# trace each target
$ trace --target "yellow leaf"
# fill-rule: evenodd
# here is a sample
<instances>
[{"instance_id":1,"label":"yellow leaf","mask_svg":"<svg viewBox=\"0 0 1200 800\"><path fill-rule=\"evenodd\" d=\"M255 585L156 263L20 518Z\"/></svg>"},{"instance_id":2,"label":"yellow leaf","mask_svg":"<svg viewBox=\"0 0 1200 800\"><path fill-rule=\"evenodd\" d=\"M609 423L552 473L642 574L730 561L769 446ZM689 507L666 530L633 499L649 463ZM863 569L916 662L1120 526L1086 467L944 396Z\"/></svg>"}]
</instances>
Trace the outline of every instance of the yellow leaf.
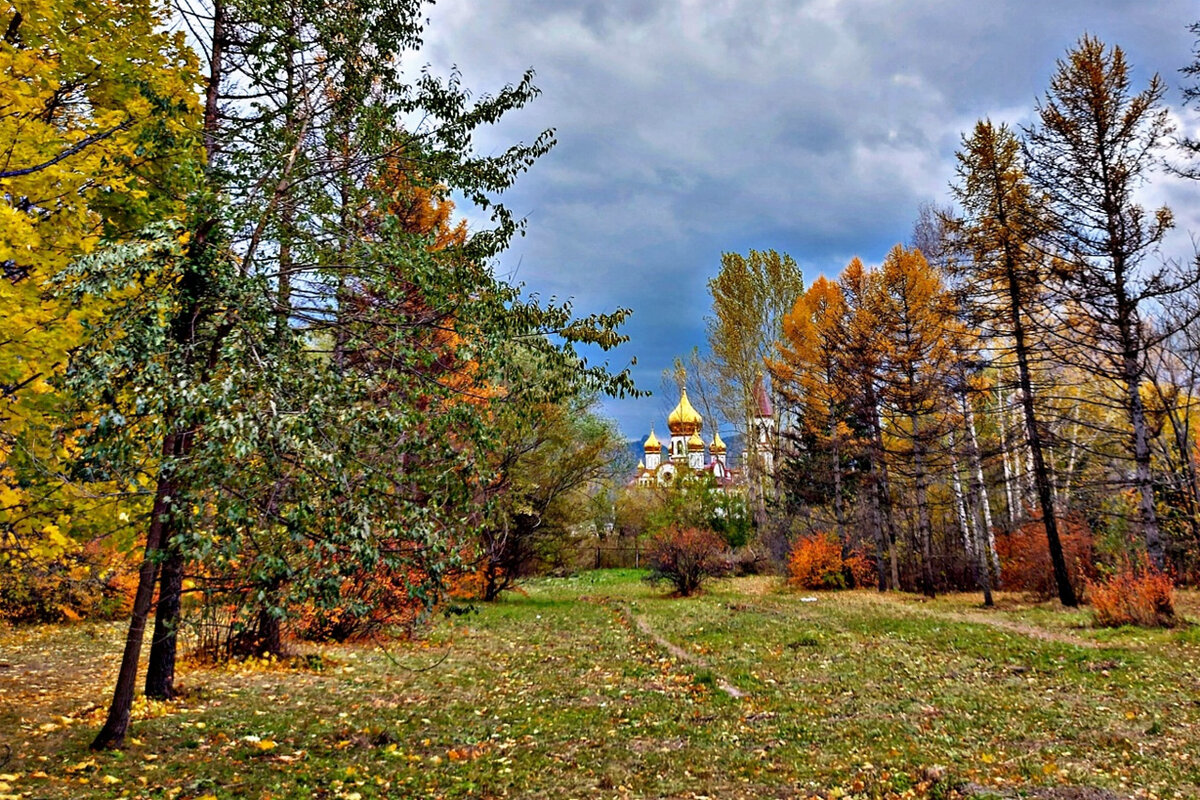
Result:
<instances>
[{"instance_id":1,"label":"yellow leaf","mask_svg":"<svg viewBox=\"0 0 1200 800\"><path fill-rule=\"evenodd\" d=\"M277 745L276 742L270 739L266 739L254 743L255 748L261 751L266 751L274 749Z\"/></svg>"}]
</instances>

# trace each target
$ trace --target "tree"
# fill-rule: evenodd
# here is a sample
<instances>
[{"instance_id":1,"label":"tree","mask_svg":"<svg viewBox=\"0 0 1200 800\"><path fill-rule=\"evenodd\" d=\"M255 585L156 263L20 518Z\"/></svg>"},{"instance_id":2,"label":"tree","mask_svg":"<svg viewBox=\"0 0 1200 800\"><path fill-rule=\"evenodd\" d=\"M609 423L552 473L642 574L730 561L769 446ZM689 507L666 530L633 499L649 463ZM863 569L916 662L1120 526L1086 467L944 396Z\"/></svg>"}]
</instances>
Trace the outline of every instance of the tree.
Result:
<instances>
[{"instance_id":1,"label":"tree","mask_svg":"<svg viewBox=\"0 0 1200 800\"><path fill-rule=\"evenodd\" d=\"M1045 456L1042 433L1037 415L1031 365L1034 355L1029 328L1033 321L1030 308L1042 302L1046 275L1044 256L1034 248L1042 223L1034 195L1021 167L1019 142L1006 126L995 126L989 121L979 121L957 154L959 182L953 190L965 213L953 228L969 257L955 265L965 287L969 287L971 305L993 340L1011 340L1028 444L1031 453L1039 506L1060 599L1064 605L1075 606L1078 602L1069 577L1059 534L1051 480Z\"/></svg>"},{"instance_id":2,"label":"tree","mask_svg":"<svg viewBox=\"0 0 1200 800\"><path fill-rule=\"evenodd\" d=\"M481 525L478 570L482 577L481 599L491 601L533 570L535 563L568 539L582 523L589 508L589 494L600 490L602 484L624 470L624 445L612 424L591 412L594 397L579 394L554 401L543 401L531 409L501 408L499 412L503 417L491 455L497 461L489 492L495 495L492 515Z\"/></svg>"},{"instance_id":3,"label":"tree","mask_svg":"<svg viewBox=\"0 0 1200 800\"><path fill-rule=\"evenodd\" d=\"M883 385L884 408L893 415L892 426L905 447L898 462L910 467L914 486L917 517L917 542L921 552L922 590L932 597L936 584L933 570L932 535L928 495L931 476L931 452L949 431L944 410L949 406L947 390L956 362L953 339L963 334L956 325L953 303L938 274L919 251L898 245L891 251L881 267L874 299L881 324L878 340L884 354Z\"/></svg>"},{"instance_id":4,"label":"tree","mask_svg":"<svg viewBox=\"0 0 1200 800\"><path fill-rule=\"evenodd\" d=\"M1150 214L1135 202L1135 194L1161 159L1171 127L1166 109L1160 104L1166 87L1156 74L1141 92L1131 91L1128 65L1120 47L1109 48L1092 36L1084 36L1059 64L1044 100L1038 104L1038 122L1026 131L1025 151L1029 180L1044 199L1049 222L1046 239L1050 248L1065 260L1060 284L1069 306L1079 310L1073 335L1086 337L1090 356L1087 366L1096 376L1117 382L1123 393L1118 399L1128 416L1129 453L1135 466L1131 482L1138 492L1138 521L1151 564L1161 569L1165 564L1165 551L1156 516L1149 432L1141 388L1145 375L1147 349L1155 342L1146 324L1147 305L1176 294L1181 288L1166 267L1150 268L1145 263L1172 224L1171 212L1165 206Z\"/></svg>"},{"instance_id":5,"label":"tree","mask_svg":"<svg viewBox=\"0 0 1200 800\"><path fill-rule=\"evenodd\" d=\"M796 410L798 429L790 433L787 461L792 461L805 454L805 469L791 483L810 485L821 483L817 476L829 476L831 498L838 541L847 542L846 524L847 468L857 448L857 434L851 427L850 405L852 386L847 380L842 357L849 311L840 287L822 275L797 300L793 309L785 318L777 358L769 360L773 384L781 397ZM820 460L828 463L828 469L813 469ZM880 546L880 555L887 548Z\"/></svg>"},{"instance_id":6,"label":"tree","mask_svg":"<svg viewBox=\"0 0 1200 800\"><path fill-rule=\"evenodd\" d=\"M217 1L209 12L188 18L204 33L209 72L205 98L205 174L184 226L158 225L138 239L79 262L65 291L78 298L117 295L120 310L95 329L75 359L71 387L99 416L84 432L95 468L121 476L142 463L157 489L126 646L108 719L92 746L119 747L127 728L144 628L159 572L163 631L151 653L157 674L173 674L175 615L174 563L194 568L206 595L235 608L226 628L255 647L272 645L282 619L298 606L343 607L342 589L365 570L398 579L427 612L437 602L443 577L466 535L487 511L477 505L489 481L490 391L514 377L518 358L532 351L557 383L563 378L601 393L635 391L628 375L585 362L576 346L614 347L626 310L576 319L568 306L541 306L494 276L487 263L522 225L494 198L552 145L551 133L493 156L474 154L471 133L535 97L532 76L472 103L456 79L445 83L427 74L410 83L401 58L420 44L421 2L323 7ZM491 214L493 224L444 249L431 248L431 233L413 233L385 189L386 162L401 158L406 181L419 188L445 186ZM420 119L415 131L401 126L400 119Z\"/></svg>"},{"instance_id":7,"label":"tree","mask_svg":"<svg viewBox=\"0 0 1200 800\"><path fill-rule=\"evenodd\" d=\"M790 311L803 290L803 277L794 258L772 250L763 252L751 250L746 256L734 253L722 253L720 272L708 284L713 300L712 315L706 319L709 343L715 368L719 402L724 416L736 426L742 426L748 442L753 436L752 420L757 408L754 391L768 357L772 356L774 344L781 336L784 316ZM748 459L749 482L759 528L765 523L765 496L764 477L754 459Z\"/></svg>"},{"instance_id":8,"label":"tree","mask_svg":"<svg viewBox=\"0 0 1200 800\"><path fill-rule=\"evenodd\" d=\"M859 259L854 258L838 279L848 312L841 350L841 370L852 389L851 408L855 417L863 421L867 432L865 452L867 460L868 507L878 549L879 569L883 572L882 562L886 551L890 564L889 582L892 589L900 589L897 535L891 497L891 484L884 446L880 391L884 367L883 354L877 339L879 331L884 322L879 315L879 305L876 301L878 273L867 270Z\"/></svg>"},{"instance_id":9,"label":"tree","mask_svg":"<svg viewBox=\"0 0 1200 800\"><path fill-rule=\"evenodd\" d=\"M6 8L0 65L6 78L0 90L4 112L0 117L0 221L0 402L0 569L5 573L0 583L30 578L66 557L79 557L82 545L106 536L126 547L130 536L111 537L122 516L137 518L147 510L137 484L89 484L72 471L71 462L78 455L73 438L64 432L72 420L70 399L58 385L66 372L69 353L78 346L87 327L108 310L102 302L73 306L52 296L52 284L71 260L94 250L103 239L121 239L153 219L181 213L181 200L195 177L197 146L196 60L180 36L162 31L166 8L155 2L48 2L37 0Z\"/></svg>"}]
</instances>

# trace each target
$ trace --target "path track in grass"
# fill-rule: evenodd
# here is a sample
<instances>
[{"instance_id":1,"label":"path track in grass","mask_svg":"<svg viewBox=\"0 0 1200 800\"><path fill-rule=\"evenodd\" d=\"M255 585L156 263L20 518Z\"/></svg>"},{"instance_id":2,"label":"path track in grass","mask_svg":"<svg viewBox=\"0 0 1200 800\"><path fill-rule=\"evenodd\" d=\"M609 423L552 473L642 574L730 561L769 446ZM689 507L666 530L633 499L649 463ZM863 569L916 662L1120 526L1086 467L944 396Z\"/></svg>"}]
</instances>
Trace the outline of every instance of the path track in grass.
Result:
<instances>
[{"instance_id":1,"label":"path track in grass","mask_svg":"<svg viewBox=\"0 0 1200 800\"><path fill-rule=\"evenodd\" d=\"M746 693L739 689L726 679L712 671L712 667L708 662L696 655L688 652L681 647L667 639L654 629L644 617L633 613L632 609L625 603L615 602L612 607L643 634L680 661L697 668L713 672L715 684L719 689L735 699L740 699L746 697Z\"/></svg>"}]
</instances>

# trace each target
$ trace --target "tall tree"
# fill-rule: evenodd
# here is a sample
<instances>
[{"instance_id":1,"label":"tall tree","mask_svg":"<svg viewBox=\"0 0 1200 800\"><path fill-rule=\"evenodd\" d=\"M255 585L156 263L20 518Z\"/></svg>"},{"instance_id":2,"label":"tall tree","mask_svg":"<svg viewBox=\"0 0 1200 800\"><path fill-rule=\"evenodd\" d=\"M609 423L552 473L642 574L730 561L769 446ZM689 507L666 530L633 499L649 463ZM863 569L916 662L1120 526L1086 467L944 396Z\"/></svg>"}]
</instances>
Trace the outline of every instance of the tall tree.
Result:
<instances>
[{"instance_id":1,"label":"tall tree","mask_svg":"<svg viewBox=\"0 0 1200 800\"><path fill-rule=\"evenodd\" d=\"M765 360L772 355L775 342L781 338L784 315L791 311L803 288L803 277L795 259L773 250L761 251L752 250L745 256L735 253L722 253L720 272L707 284L713 300L711 316L706 319L708 340L716 372L719 400L724 417L743 430L747 443L754 437L752 419L758 411L754 391L764 368ZM747 467L757 523L761 526L766 522L766 477L755 459L747 459Z\"/></svg>"},{"instance_id":2,"label":"tall tree","mask_svg":"<svg viewBox=\"0 0 1200 800\"><path fill-rule=\"evenodd\" d=\"M99 421L85 432L92 461L113 473L128 471L136 458L148 463L156 497L126 645L108 718L92 746L116 747L123 743L158 563L203 564L211 593L242 606L253 596L252 625L269 637L296 603L337 603L345 583L374 568L408 581L411 595L431 607L458 539L480 519L475 502L491 477L484 453L491 435L486 390L513 376L518 352L533 352L558 375L596 392L631 391L630 376L590 364L575 350L580 343L612 348L626 310L576 319L568 306L542 306L493 276L487 263L522 225L495 197L552 145L551 133L488 157L473 152L472 134L535 97L532 75L472 103L459 83L423 74L414 83L402 62L420 43L424 4L415 0L321 6L217 0L206 13L192 17L210 66L205 98L205 176L185 228L161 224L135 241L78 263L68 290L77 298L116 293L123 304L78 352L71 379L78 394L98 409ZM436 233L405 230L403 209L388 209L369 230L364 211L389 205L380 166L400 157L406 178L420 186L446 186L491 215L491 223L443 251L429 246ZM160 648L166 676L175 655L171 646ZM401 119L420 120L413 131Z\"/></svg>"},{"instance_id":3,"label":"tall tree","mask_svg":"<svg viewBox=\"0 0 1200 800\"><path fill-rule=\"evenodd\" d=\"M896 460L910 470L914 486L917 521L917 542L921 556L921 589L932 597L937 585L933 567L931 515L928 494L933 475L933 450L949 431L945 409L949 406L947 389L958 361L952 339L962 334L956 323L952 299L936 270L928 264L921 252L898 245L891 251L881 267L874 300L881 325L879 340L886 361L882 374L886 407L895 416L891 424L904 444L903 458Z\"/></svg>"},{"instance_id":4,"label":"tall tree","mask_svg":"<svg viewBox=\"0 0 1200 800\"><path fill-rule=\"evenodd\" d=\"M878 557L881 562L886 556L890 567L888 575L890 587L897 591L900 587L898 540L891 494L891 485L883 434L881 387L885 359L877 337L884 322L879 315L878 290L878 272L868 271L859 258L854 258L838 279L848 312L841 354L841 370L852 389L851 407L853 415L862 421L868 433L866 439L868 506L872 525L879 548ZM880 589L884 589L883 564L879 563Z\"/></svg>"},{"instance_id":5,"label":"tall tree","mask_svg":"<svg viewBox=\"0 0 1200 800\"><path fill-rule=\"evenodd\" d=\"M1156 515L1149 430L1141 389L1145 374L1147 349L1156 341L1146 324L1147 306L1171 296L1181 289L1168 268L1146 264L1172 223L1171 211L1165 206L1150 214L1135 201L1135 194L1161 161L1171 125L1162 101L1166 87L1156 74L1142 91L1131 90L1128 65L1120 47L1107 47L1095 37L1084 36L1059 64L1047 92L1037 109L1037 122L1026 131L1025 150L1029 180L1043 197L1050 222L1046 237L1054 251L1065 259L1061 285L1070 304L1081 311L1074 335L1086 337L1090 351L1089 368L1099 376L1117 382L1129 425L1129 453L1134 466L1131 483L1138 493L1138 521L1151 565L1165 567L1165 550Z\"/></svg>"},{"instance_id":6,"label":"tall tree","mask_svg":"<svg viewBox=\"0 0 1200 800\"><path fill-rule=\"evenodd\" d=\"M856 437L850 425L849 390L841 356L848 311L840 286L821 275L798 299L792 311L785 316L778 357L769 360L773 384L784 401L797 409L796 417L811 467L819 455L826 455L829 469L820 471L829 476L836 529L840 541L846 542L847 465L853 452ZM820 480L809 471L802 479L809 484Z\"/></svg>"},{"instance_id":7,"label":"tall tree","mask_svg":"<svg viewBox=\"0 0 1200 800\"><path fill-rule=\"evenodd\" d=\"M1006 126L996 126L988 120L978 122L958 153L958 183L952 188L965 213L954 228L968 256L955 264L969 295L968 299L994 348L1010 340L1017 365L1017 378L1041 516L1046 535L1059 598L1064 605L1075 606L1078 602L1068 574L1059 533L1051 479L1044 451L1043 436L1038 419L1031 364L1035 357L1029 329L1033 321L1030 307L1043 302L1046 258L1034 248L1042 226L1038 208L1021 164L1019 141Z\"/></svg>"}]
</instances>

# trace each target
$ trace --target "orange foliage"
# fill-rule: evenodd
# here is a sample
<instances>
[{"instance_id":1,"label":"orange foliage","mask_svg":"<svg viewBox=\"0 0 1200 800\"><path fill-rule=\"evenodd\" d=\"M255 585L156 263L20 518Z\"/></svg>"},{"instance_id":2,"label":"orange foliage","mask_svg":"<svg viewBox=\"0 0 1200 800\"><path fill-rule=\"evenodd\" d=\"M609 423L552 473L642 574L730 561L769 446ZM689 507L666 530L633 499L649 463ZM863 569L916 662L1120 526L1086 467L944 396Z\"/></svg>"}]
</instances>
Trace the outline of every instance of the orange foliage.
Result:
<instances>
[{"instance_id":1,"label":"orange foliage","mask_svg":"<svg viewBox=\"0 0 1200 800\"><path fill-rule=\"evenodd\" d=\"M874 579L875 571L869 559L857 552L844 557L841 544L836 536L830 533L803 536L794 543L788 563L788 585L799 589L836 589L845 588L849 585L860 586L870 585Z\"/></svg>"},{"instance_id":2,"label":"orange foliage","mask_svg":"<svg viewBox=\"0 0 1200 800\"><path fill-rule=\"evenodd\" d=\"M343 582L340 595L343 604L332 608L322 608L309 604L300 609L295 624L296 632L303 638L319 641L349 641L367 639L385 629L403 629L411 631L421 620L428 610L424 601L414 595L412 588L426 584L426 575L416 567L401 572L381 567ZM370 609L364 613L356 611L355 607Z\"/></svg>"},{"instance_id":3,"label":"orange foliage","mask_svg":"<svg viewBox=\"0 0 1200 800\"><path fill-rule=\"evenodd\" d=\"M1167 574L1154 569L1139 569L1127 564L1120 571L1096 582L1087 582L1088 593L1093 609L1095 624L1101 627L1119 627L1123 625L1135 625L1143 627L1169 627L1175 624L1174 591L1173 582Z\"/></svg>"},{"instance_id":4,"label":"orange foliage","mask_svg":"<svg viewBox=\"0 0 1200 800\"><path fill-rule=\"evenodd\" d=\"M1029 592L1040 598L1053 598L1057 592L1045 529L1038 516L1013 531L999 534L996 538L996 546L1001 568L1001 587L1008 590ZM1070 581L1077 593L1081 593L1086 580L1094 575L1093 539L1089 527L1077 516L1069 516L1059 521L1059 532Z\"/></svg>"}]
</instances>

